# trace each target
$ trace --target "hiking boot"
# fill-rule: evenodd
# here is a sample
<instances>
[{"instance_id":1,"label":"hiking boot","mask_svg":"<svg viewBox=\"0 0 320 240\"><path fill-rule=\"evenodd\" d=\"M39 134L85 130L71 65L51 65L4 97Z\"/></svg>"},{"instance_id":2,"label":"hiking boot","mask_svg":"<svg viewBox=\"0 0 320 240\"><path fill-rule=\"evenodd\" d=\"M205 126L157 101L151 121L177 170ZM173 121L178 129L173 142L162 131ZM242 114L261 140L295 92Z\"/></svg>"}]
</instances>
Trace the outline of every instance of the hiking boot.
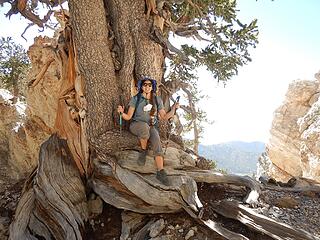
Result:
<instances>
[{"instance_id":1,"label":"hiking boot","mask_svg":"<svg viewBox=\"0 0 320 240\"><path fill-rule=\"evenodd\" d=\"M147 150L141 150L139 154L139 157L137 162L139 166L144 166L146 161Z\"/></svg>"},{"instance_id":2,"label":"hiking boot","mask_svg":"<svg viewBox=\"0 0 320 240\"><path fill-rule=\"evenodd\" d=\"M167 186L169 185L169 181L166 173L164 169L159 170L161 171L157 171L156 176L157 179L163 184Z\"/></svg>"}]
</instances>

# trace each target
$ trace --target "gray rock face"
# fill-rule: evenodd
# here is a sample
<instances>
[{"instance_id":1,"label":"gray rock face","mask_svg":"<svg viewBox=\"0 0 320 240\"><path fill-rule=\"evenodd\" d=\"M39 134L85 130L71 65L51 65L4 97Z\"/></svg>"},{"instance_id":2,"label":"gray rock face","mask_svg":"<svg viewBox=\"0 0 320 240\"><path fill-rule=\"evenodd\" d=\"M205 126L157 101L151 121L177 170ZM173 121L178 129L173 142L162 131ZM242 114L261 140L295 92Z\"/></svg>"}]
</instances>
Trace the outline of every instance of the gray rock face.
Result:
<instances>
[{"instance_id":1,"label":"gray rock face","mask_svg":"<svg viewBox=\"0 0 320 240\"><path fill-rule=\"evenodd\" d=\"M318 99L312 106L306 114L306 115L298 120L300 136L300 154L302 166L303 177L310 178L320 182L320 103L319 94L316 95Z\"/></svg>"},{"instance_id":2,"label":"gray rock face","mask_svg":"<svg viewBox=\"0 0 320 240\"><path fill-rule=\"evenodd\" d=\"M289 85L285 100L282 105L275 111L271 131L271 138L266 148L267 158L271 160L272 164L263 164L269 166L266 170L268 175L276 180L286 182L292 177L304 177L320 181L320 122L320 102L319 98L320 92L320 79L311 81L303 80L295 81Z\"/></svg>"}]
</instances>

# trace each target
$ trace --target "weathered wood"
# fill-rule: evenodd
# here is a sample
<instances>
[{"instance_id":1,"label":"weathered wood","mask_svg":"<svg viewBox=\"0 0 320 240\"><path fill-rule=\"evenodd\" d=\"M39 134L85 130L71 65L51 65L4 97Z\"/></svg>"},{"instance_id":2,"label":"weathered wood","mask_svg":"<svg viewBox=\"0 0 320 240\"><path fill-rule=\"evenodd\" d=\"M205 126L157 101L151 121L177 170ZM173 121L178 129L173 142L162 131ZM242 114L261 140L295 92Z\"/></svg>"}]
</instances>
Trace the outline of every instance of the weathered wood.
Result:
<instances>
[{"instance_id":1,"label":"weathered wood","mask_svg":"<svg viewBox=\"0 0 320 240\"><path fill-rule=\"evenodd\" d=\"M43 66L40 71L35 77L35 78L30 81L28 85L30 86L28 87L33 87L37 86L37 85L43 77L50 65L54 60L53 58L51 59L49 59Z\"/></svg>"},{"instance_id":2,"label":"weathered wood","mask_svg":"<svg viewBox=\"0 0 320 240\"><path fill-rule=\"evenodd\" d=\"M162 212L177 212L183 209L199 222L203 224L227 239L248 239L240 234L232 232L211 220L202 220L201 211L203 207L197 195L197 188L194 179L200 182L217 183L227 183L235 185L246 186L252 189L252 192L256 192L255 198L250 198L253 203L256 199L260 191L259 184L250 178L233 175L230 176L211 171L197 170L191 165L190 171L182 170L175 170L175 168L181 168L180 161L181 154L177 151L178 156L172 155L169 156L179 159L172 165L166 166L170 182L170 186L165 186L158 182L155 177L154 159L148 155L146 165L142 167L137 165L138 152L132 151L123 151L117 153L118 162L121 166L116 164L112 167L102 160L95 162L95 173L92 179L92 184L94 191L98 193L106 202L118 207L136 212L143 213L149 212L153 213ZM130 201L126 200L130 197Z\"/></svg>"},{"instance_id":3,"label":"weathered wood","mask_svg":"<svg viewBox=\"0 0 320 240\"><path fill-rule=\"evenodd\" d=\"M136 228L145 224L146 223L145 219L144 221L145 215L132 212L128 211L123 211L121 215L122 221L122 226L120 239L127 239L130 237L130 233L132 233Z\"/></svg>"},{"instance_id":4,"label":"weathered wood","mask_svg":"<svg viewBox=\"0 0 320 240\"><path fill-rule=\"evenodd\" d=\"M244 202L249 203L255 203L258 199L259 196L261 192L260 185L258 182L251 178L246 176L241 176L230 174L224 174L210 170L200 170L196 171L191 171L185 172L183 173L193 178L196 182L217 183L222 183L231 184L239 186L245 186L249 188L250 190L246 196L244 200ZM169 174L173 174L177 173L177 171L169 171ZM181 170L179 174L182 174Z\"/></svg>"},{"instance_id":5,"label":"weathered wood","mask_svg":"<svg viewBox=\"0 0 320 240\"><path fill-rule=\"evenodd\" d=\"M74 46L72 32L68 22L65 22L66 26L64 30L60 32L60 37L66 40L59 48L58 55L61 62L60 63L62 75L62 82L60 88L60 94L59 96L54 129L58 134L60 138L66 139L74 160L82 176L88 174L89 165L88 142L85 131L86 126L85 123L85 109L87 108L85 99L83 95L81 83L79 85L80 74L77 70L76 56L74 50Z\"/></svg>"},{"instance_id":6,"label":"weathered wood","mask_svg":"<svg viewBox=\"0 0 320 240\"><path fill-rule=\"evenodd\" d=\"M197 197L197 187L194 181L190 177L181 175L169 176L170 186L164 186L155 178L155 174L141 174L125 169L118 165L112 168L107 164L97 160L95 163L95 172L91 179L93 189L107 202L117 207L141 213L175 212L180 211L184 208L187 208L196 213L203 207Z\"/></svg>"},{"instance_id":7,"label":"weathered wood","mask_svg":"<svg viewBox=\"0 0 320 240\"><path fill-rule=\"evenodd\" d=\"M271 237L279 240L284 239L307 240L315 240L319 238L317 238L309 233L303 230L299 229L295 229L291 227L286 224L279 222L267 217L257 213L254 210L244 206L238 202L231 200L224 200L218 203L212 205L216 212L226 217L238 220L247 226L257 231L262 232Z\"/></svg>"},{"instance_id":8,"label":"weathered wood","mask_svg":"<svg viewBox=\"0 0 320 240\"><path fill-rule=\"evenodd\" d=\"M300 186L302 187L283 187L277 186L268 185L261 187L264 189L276 191L285 192L318 192L319 194L320 190L320 185Z\"/></svg>"},{"instance_id":9,"label":"weathered wood","mask_svg":"<svg viewBox=\"0 0 320 240\"><path fill-rule=\"evenodd\" d=\"M124 168L135 171L141 173L153 173L156 171L156 167L155 162L152 151L148 152L146 163L143 167L137 165L137 161L139 153L138 151L129 150L117 151L115 155L119 164ZM164 164L167 171L177 169L181 170L192 169L197 169L195 166L196 164L194 159L189 155L181 149L174 148L172 147L168 147L165 155L164 156ZM185 172L176 171L180 174ZM119 144L120 148L122 146Z\"/></svg>"},{"instance_id":10,"label":"weathered wood","mask_svg":"<svg viewBox=\"0 0 320 240\"><path fill-rule=\"evenodd\" d=\"M167 155L164 156L165 162L165 167L167 171L170 176L181 175L189 176L197 182L216 183L223 183L235 185L240 186L247 186L250 190L245 197L244 202L248 203L252 203L256 202L258 198L261 191L259 183L253 179L249 177L245 176L241 176L229 174L222 174L222 173L210 170L200 170L195 167L195 161L187 154L182 150L172 148L168 148ZM136 160L138 159L138 152L134 151L121 151L116 154L119 164L123 167L140 173L154 173L156 170L152 156L147 156L147 160L145 166L141 167L136 164Z\"/></svg>"},{"instance_id":11,"label":"weathered wood","mask_svg":"<svg viewBox=\"0 0 320 240\"><path fill-rule=\"evenodd\" d=\"M28 228L29 219L32 212L34 208L34 204L35 198L34 193L32 188L33 186L33 182L35 175L36 171L32 171L34 172L30 175L25 184L22 195L16 210L14 221L10 226L10 233L9 240L21 239L32 240L36 240L36 239L31 233Z\"/></svg>"},{"instance_id":12,"label":"weathered wood","mask_svg":"<svg viewBox=\"0 0 320 240\"><path fill-rule=\"evenodd\" d=\"M150 205L138 197L133 194L122 184L118 182L115 178L113 174L112 169L108 164L101 162L93 164L95 165L94 172L90 181L91 188L106 202L118 208L132 211L142 213L154 213L169 212L173 212L176 210L173 210L168 207L163 206L159 207L154 205Z\"/></svg>"},{"instance_id":13,"label":"weathered wood","mask_svg":"<svg viewBox=\"0 0 320 240\"><path fill-rule=\"evenodd\" d=\"M14 220L10 227L10 239L14 240L21 239L35 239L35 235L41 236L46 239L82 239L84 227L84 222L88 217L85 189L78 169L75 164L67 144L65 140L58 139L57 135L52 135L40 148L39 164L36 172L31 176L19 202Z\"/></svg>"},{"instance_id":14,"label":"weathered wood","mask_svg":"<svg viewBox=\"0 0 320 240\"><path fill-rule=\"evenodd\" d=\"M211 220L205 220L207 221L202 220L203 223L212 230L216 232L220 235L224 237L229 240L247 240L249 239L241 234L236 233L229 230L225 228Z\"/></svg>"}]
</instances>

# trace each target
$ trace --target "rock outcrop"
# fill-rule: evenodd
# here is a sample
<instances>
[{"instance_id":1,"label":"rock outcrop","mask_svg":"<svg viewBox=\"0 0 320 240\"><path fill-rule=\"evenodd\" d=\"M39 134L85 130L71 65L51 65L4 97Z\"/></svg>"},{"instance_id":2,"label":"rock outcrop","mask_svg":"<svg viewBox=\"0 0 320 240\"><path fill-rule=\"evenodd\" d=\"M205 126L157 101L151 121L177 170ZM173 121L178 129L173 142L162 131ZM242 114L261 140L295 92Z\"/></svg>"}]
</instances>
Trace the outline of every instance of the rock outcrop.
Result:
<instances>
[{"instance_id":1,"label":"rock outcrop","mask_svg":"<svg viewBox=\"0 0 320 240\"><path fill-rule=\"evenodd\" d=\"M290 84L283 105L278 108L275 112L271 130L271 137L266 149L267 155L260 159L263 164L268 175L276 180L285 182L294 177L303 177L312 179L320 182L320 102L319 98L320 92L320 81L319 74L316 74L316 80L311 81L303 80L297 80ZM273 164L267 164L268 160L262 159L269 159Z\"/></svg>"},{"instance_id":2,"label":"rock outcrop","mask_svg":"<svg viewBox=\"0 0 320 240\"><path fill-rule=\"evenodd\" d=\"M311 107L305 115L301 118L298 121L301 142L300 149L300 153L303 177L310 178L320 182L320 97L320 85L319 87L320 78L318 78L318 88L317 93L313 95L309 102Z\"/></svg>"}]
</instances>

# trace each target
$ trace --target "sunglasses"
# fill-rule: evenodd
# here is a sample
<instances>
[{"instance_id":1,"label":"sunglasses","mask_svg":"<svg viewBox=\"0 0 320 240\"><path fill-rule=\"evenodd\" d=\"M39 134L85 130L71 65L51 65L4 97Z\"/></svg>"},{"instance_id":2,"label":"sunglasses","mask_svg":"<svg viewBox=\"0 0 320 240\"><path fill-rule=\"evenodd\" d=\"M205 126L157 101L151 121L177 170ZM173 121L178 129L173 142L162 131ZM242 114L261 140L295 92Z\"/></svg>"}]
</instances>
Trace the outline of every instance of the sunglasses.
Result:
<instances>
[{"instance_id":1,"label":"sunglasses","mask_svg":"<svg viewBox=\"0 0 320 240\"><path fill-rule=\"evenodd\" d=\"M147 87L152 87L152 83L143 83L143 84L144 87L149 86Z\"/></svg>"}]
</instances>

